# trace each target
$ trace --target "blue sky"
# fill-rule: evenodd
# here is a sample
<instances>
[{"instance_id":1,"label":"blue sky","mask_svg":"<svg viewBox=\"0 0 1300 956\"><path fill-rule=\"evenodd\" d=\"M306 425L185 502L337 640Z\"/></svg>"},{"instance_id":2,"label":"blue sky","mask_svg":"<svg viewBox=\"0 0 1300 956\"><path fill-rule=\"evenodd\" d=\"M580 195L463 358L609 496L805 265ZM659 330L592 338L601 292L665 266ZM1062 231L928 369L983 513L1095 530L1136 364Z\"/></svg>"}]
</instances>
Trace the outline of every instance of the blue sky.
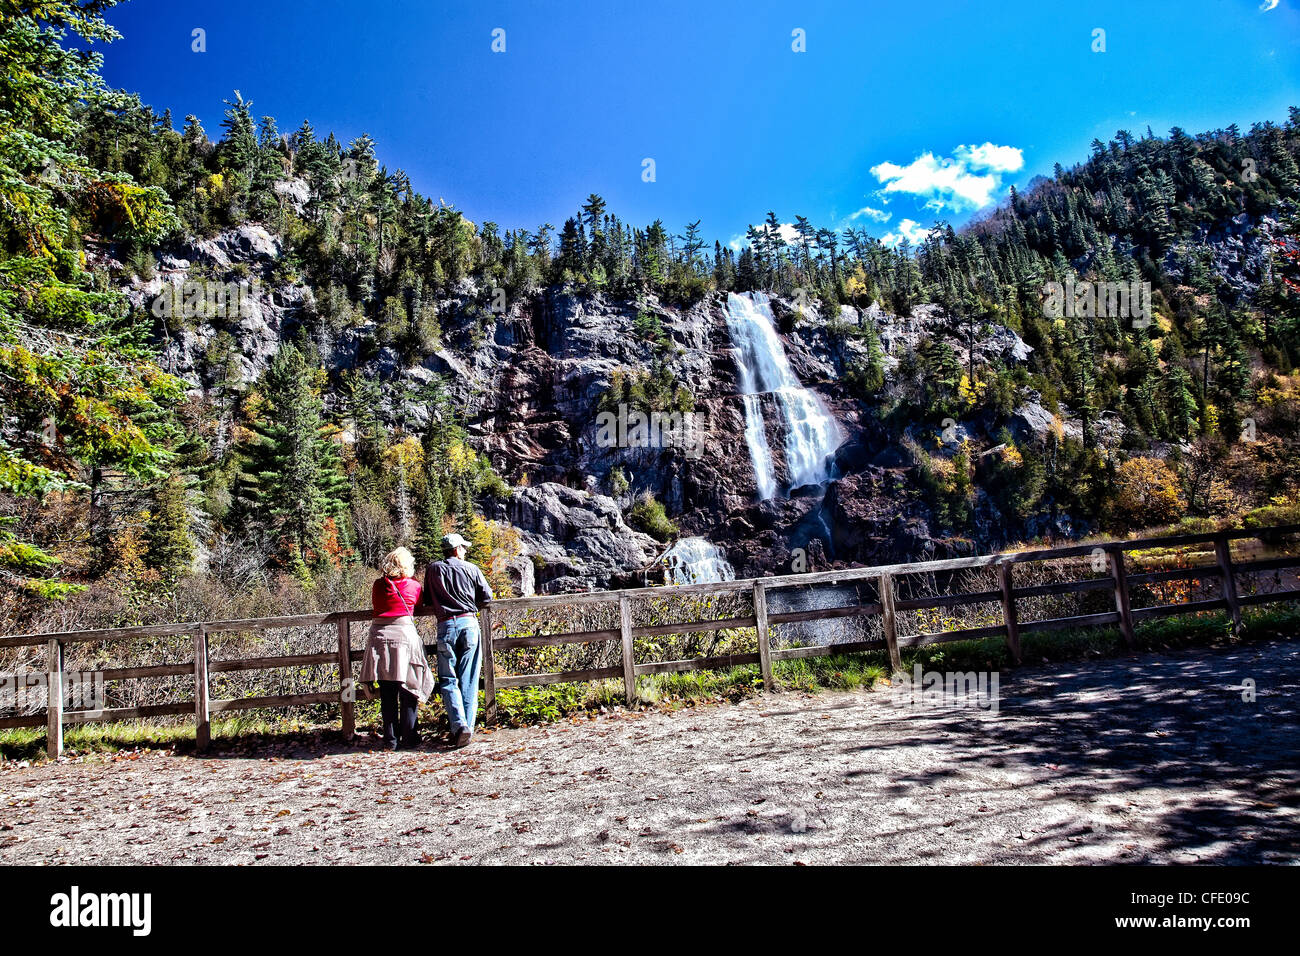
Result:
<instances>
[{"instance_id":1,"label":"blue sky","mask_svg":"<svg viewBox=\"0 0 1300 956\"><path fill-rule=\"evenodd\" d=\"M458 206L471 220L532 229L545 220L559 226L592 191L604 196L611 210L638 226L660 217L674 233L699 218L704 236L729 241L773 209L785 223L802 214L821 227L857 225L880 237L917 236L938 218L959 224L1035 176L1086 158L1092 139L1179 125L1191 131L1286 118L1286 107L1300 103L1300 0L1204 0L1101 2L774 2L721 0L458 2L435 0L230 0L220 3L173 0L130 0L107 15L125 37L104 50L108 83L137 92L158 110L171 107L177 127L193 112L216 139L224 100L236 89L289 133L308 117L322 137L330 129L345 143L364 132L376 139L381 163L406 170L418 191ZM505 53L492 52L493 30L505 30ZM203 29L206 52L192 51L194 29ZM654 182L642 179L645 159L654 160ZM1104 30L1105 52L1094 52L1097 29ZM803 31L804 52L795 52L795 30Z\"/></svg>"}]
</instances>

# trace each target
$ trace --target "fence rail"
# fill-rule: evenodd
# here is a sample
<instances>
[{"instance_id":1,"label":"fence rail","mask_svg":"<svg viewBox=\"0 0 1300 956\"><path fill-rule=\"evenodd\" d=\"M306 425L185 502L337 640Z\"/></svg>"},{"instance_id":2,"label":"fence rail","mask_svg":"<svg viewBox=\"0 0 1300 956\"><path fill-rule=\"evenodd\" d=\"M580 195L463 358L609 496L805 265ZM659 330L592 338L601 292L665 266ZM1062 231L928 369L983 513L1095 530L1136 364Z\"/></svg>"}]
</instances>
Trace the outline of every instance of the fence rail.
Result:
<instances>
[{"instance_id":1,"label":"fence rail","mask_svg":"<svg viewBox=\"0 0 1300 956\"><path fill-rule=\"evenodd\" d=\"M1244 538L1272 542L1300 533L1299 525L1085 544L987 555L680 586L512 598L496 601L480 612L485 720L495 719L498 689L623 678L626 702L634 703L638 676L757 664L766 689L773 689L773 662L827 655L886 649L893 669L901 669L900 648L1004 636L1012 661L1021 663L1020 635L1049 630L1117 625L1127 646L1133 647L1136 622L1179 614L1225 609L1235 631L1240 628L1242 607L1297 599L1300 587L1239 596L1237 574L1300 568L1300 555L1233 562L1230 543ZM6 636L0 636L0 649L46 647L47 712L0 718L0 729L47 726L47 753L59 756L65 724L194 714L198 748L209 745L211 714L231 711L340 703L344 736L355 734L356 684L352 666L364 653L352 645L352 625L373 618L369 610ZM183 663L101 670L104 681L194 675L194 701L96 710L63 710L64 652L68 644L138 639L146 637L191 637L194 659ZM329 625L337 627L337 649L321 653L211 660L207 638L218 633ZM210 698L210 676L218 673L332 664L338 670L338 690L227 699ZM505 650L619 641L621 658L617 666L517 675L496 675L494 656ZM633 649L637 638L755 628L758 652L636 663ZM618 607L618 628L497 638L497 617L513 612L588 605ZM640 598L728 596L752 599L753 614L633 627L631 602ZM777 625L855 617L880 617L881 638L807 646L771 648L770 629ZM899 636L897 618L902 612L999 603L1002 621L993 625ZM874 582L877 599L820 609L769 613L767 596L776 591ZM991 568L998 577L998 589L899 600L896 581L908 576ZM1095 591L1112 591L1114 611L1020 622L1018 600ZM1105 577L1020 587L1013 580L1017 565L1084 556L1105 559ZM1217 577L1220 597L1135 609L1129 606L1129 586ZM1127 552L1214 546L1214 564L1130 574L1126 569ZM433 614L428 608L416 608L417 617Z\"/></svg>"}]
</instances>

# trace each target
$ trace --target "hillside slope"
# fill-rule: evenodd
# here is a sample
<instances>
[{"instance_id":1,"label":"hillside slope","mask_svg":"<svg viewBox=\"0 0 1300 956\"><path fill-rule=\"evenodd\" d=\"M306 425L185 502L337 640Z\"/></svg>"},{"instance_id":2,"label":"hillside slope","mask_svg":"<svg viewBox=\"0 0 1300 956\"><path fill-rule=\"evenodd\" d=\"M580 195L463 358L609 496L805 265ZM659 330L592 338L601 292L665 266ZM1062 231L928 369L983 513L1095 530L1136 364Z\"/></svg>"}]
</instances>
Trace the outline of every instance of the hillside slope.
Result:
<instances>
[{"instance_id":1,"label":"hillside slope","mask_svg":"<svg viewBox=\"0 0 1300 956\"><path fill-rule=\"evenodd\" d=\"M6 622L53 613L47 599L91 589L57 613L103 624L160 613L159 594L179 600L184 580L220 601L317 606L357 601L365 569L398 542L430 558L443 531L461 529L502 590L605 588L664 574L653 565L674 540L708 572L762 573L986 550L1012 542L1191 520L1279 519L1296 512L1300 361L1300 110L1284 125L1116 138L958 232L941 223L917 249L796 221L794 243L773 211L737 254L698 229L626 223L591 194L561 227L501 229L418 194L402 171L389 172L366 135L345 146L304 123L288 136L236 91L215 142L191 116L180 130L132 97L103 90L94 61L60 59L60 32L28 16L1 37L8 74L78 93L37 100L0 122L5 209L0 295L0 564ZM654 415L698 426L697 441L609 441L603 416ZM67 25L88 38L106 34L98 15L83 10Z\"/></svg>"}]
</instances>

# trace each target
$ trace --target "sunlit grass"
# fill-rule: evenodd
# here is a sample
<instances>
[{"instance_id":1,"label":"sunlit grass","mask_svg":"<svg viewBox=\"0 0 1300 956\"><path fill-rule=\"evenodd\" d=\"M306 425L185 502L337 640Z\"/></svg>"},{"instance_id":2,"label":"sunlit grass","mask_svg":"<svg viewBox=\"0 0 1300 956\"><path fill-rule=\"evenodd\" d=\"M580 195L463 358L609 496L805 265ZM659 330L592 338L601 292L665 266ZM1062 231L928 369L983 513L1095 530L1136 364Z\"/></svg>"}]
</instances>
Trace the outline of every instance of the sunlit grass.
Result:
<instances>
[{"instance_id":1,"label":"sunlit grass","mask_svg":"<svg viewBox=\"0 0 1300 956\"><path fill-rule=\"evenodd\" d=\"M64 728L64 752L68 755L83 753L114 753L139 749L193 749L195 732L193 722L180 720L164 723L157 720L142 719L100 723L75 724ZM211 735L215 739L227 740L279 732L290 732L307 729L310 725L298 717L288 716L277 718L248 713L237 713L231 716L211 720ZM25 760L44 759L46 752L46 730L42 727L13 729L0 731L0 758L7 760Z\"/></svg>"}]
</instances>

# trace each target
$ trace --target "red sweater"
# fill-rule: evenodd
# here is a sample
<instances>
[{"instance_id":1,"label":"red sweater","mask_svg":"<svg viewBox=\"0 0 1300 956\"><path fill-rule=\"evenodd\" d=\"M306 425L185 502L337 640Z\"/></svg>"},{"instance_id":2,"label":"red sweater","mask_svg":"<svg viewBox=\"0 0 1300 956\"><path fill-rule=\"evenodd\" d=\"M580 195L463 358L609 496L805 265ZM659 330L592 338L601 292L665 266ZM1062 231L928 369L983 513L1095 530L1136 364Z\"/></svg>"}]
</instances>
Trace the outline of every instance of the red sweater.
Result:
<instances>
[{"instance_id":1,"label":"red sweater","mask_svg":"<svg viewBox=\"0 0 1300 956\"><path fill-rule=\"evenodd\" d=\"M375 617L395 617L411 615L419 602L422 590L421 584L413 578L394 579L382 576L374 582L372 588L372 602Z\"/></svg>"}]
</instances>

